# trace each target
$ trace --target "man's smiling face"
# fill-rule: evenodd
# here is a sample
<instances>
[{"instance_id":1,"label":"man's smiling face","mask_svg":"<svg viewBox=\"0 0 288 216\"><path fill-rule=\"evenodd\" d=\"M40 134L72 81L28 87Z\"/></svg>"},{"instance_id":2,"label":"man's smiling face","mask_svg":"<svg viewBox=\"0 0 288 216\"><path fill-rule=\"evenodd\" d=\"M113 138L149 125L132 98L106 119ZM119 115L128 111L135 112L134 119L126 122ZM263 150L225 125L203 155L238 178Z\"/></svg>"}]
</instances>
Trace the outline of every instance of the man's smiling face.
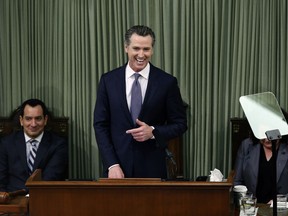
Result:
<instances>
[{"instance_id":1,"label":"man's smiling face","mask_svg":"<svg viewBox=\"0 0 288 216\"><path fill-rule=\"evenodd\" d=\"M149 62L153 53L153 48L152 43L153 41L151 36L149 35L144 37L140 36L135 33L131 36L130 40L130 44L125 46L125 51L128 55L129 62L129 66L136 72L138 72L144 69Z\"/></svg>"}]
</instances>

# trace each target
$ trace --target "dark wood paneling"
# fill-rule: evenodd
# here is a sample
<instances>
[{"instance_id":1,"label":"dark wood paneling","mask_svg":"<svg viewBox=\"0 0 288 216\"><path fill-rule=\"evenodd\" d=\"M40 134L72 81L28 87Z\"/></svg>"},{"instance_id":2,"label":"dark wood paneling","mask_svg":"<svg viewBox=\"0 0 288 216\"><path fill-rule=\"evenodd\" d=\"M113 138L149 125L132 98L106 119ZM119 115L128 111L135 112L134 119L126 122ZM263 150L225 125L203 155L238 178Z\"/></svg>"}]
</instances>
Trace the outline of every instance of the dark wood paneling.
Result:
<instances>
[{"instance_id":1,"label":"dark wood paneling","mask_svg":"<svg viewBox=\"0 0 288 216\"><path fill-rule=\"evenodd\" d=\"M230 121L231 121L232 131L232 169L234 169L235 162L237 154L238 148L243 140L248 137L251 136L251 129L247 119L243 118L231 118Z\"/></svg>"},{"instance_id":2,"label":"dark wood paneling","mask_svg":"<svg viewBox=\"0 0 288 216\"><path fill-rule=\"evenodd\" d=\"M55 132L57 134L65 138L68 138L68 124L69 118L65 117L56 117L52 118L48 118L48 121L46 126L46 130ZM0 117L0 138L5 136L13 132L13 131L22 130L21 126L18 119L16 120L12 118L8 117Z\"/></svg>"}]
</instances>

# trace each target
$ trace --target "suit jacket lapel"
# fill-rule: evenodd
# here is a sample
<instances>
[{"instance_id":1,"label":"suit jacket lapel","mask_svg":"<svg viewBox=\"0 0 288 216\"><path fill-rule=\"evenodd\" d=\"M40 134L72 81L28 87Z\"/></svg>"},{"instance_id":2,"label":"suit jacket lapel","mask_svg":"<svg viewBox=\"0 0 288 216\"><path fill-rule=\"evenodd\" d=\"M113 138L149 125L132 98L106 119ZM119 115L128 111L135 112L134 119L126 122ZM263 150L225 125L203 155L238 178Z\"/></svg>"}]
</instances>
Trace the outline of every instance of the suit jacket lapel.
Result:
<instances>
[{"instance_id":1,"label":"suit jacket lapel","mask_svg":"<svg viewBox=\"0 0 288 216\"><path fill-rule=\"evenodd\" d=\"M35 161L33 166L34 168L38 168L41 162L44 158L45 154L46 156L50 146L49 139L49 135L45 132L44 132L41 142L39 144L36 155Z\"/></svg>"},{"instance_id":2,"label":"suit jacket lapel","mask_svg":"<svg viewBox=\"0 0 288 216\"><path fill-rule=\"evenodd\" d=\"M277 182L279 181L281 174L286 164L288 159L287 155L288 153L288 148L287 150L288 146L285 144L280 144L278 152L277 161Z\"/></svg>"},{"instance_id":3,"label":"suit jacket lapel","mask_svg":"<svg viewBox=\"0 0 288 216\"><path fill-rule=\"evenodd\" d=\"M250 166L252 171L255 178L254 177L253 181L257 181L258 177L259 166L257 165L259 164L260 150L261 144L256 144L258 145L252 145L251 149L249 150L251 151L250 154ZM254 165L257 164L256 166Z\"/></svg>"},{"instance_id":4,"label":"suit jacket lapel","mask_svg":"<svg viewBox=\"0 0 288 216\"><path fill-rule=\"evenodd\" d=\"M139 115L139 117L143 116L143 111L147 110L145 108L146 104L150 104L151 100L153 100L153 97L157 94L158 90L157 89L161 86L158 80L160 80L157 78L158 74L157 71L154 66L150 63L150 70L149 74L148 83L145 95L143 102L141 111Z\"/></svg>"},{"instance_id":5,"label":"suit jacket lapel","mask_svg":"<svg viewBox=\"0 0 288 216\"><path fill-rule=\"evenodd\" d=\"M20 132L18 132L16 136L15 142L15 146L18 152L18 153L20 156L21 163L26 171L29 172L29 170L27 162L26 144L25 140L24 133L23 131L22 131Z\"/></svg>"},{"instance_id":6,"label":"suit jacket lapel","mask_svg":"<svg viewBox=\"0 0 288 216\"><path fill-rule=\"evenodd\" d=\"M119 77L118 78L115 84L116 91L118 92L120 97L121 97L121 103L122 109L120 110L124 110L124 113L127 118L131 123L131 125L134 125L130 112L130 110L128 106L126 95L126 84L125 75L125 71L127 64L123 65L125 66L119 68L119 74L117 74L115 75Z\"/></svg>"},{"instance_id":7,"label":"suit jacket lapel","mask_svg":"<svg viewBox=\"0 0 288 216\"><path fill-rule=\"evenodd\" d=\"M158 79L157 78L158 74L157 73L152 65L151 63L150 65L150 70L149 74L148 83L144 99L143 101L143 105L147 104L153 95L155 95L155 92L157 92L157 88L159 87Z\"/></svg>"}]
</instances>

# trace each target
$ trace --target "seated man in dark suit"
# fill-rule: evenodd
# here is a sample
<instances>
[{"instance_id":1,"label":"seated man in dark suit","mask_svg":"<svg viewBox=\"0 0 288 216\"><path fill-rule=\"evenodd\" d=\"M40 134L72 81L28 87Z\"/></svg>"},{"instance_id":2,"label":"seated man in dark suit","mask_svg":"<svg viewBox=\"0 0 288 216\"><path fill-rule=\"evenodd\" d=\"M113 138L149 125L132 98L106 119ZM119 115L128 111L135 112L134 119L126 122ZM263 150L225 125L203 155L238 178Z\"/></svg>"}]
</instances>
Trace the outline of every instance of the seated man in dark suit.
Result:
<instances>
[{"instance_id":1,"label":"seated man in dark suit","mask_svg":"<svg viewBox=\"0 0 288 216\"><path fill-rule=\"evenodd\" d=\"M35 169L42 169L42 180L63 180L67 177L68 159L68 145L65 139L45 130L45 125L47 124L48 116L48 111L44 103L37 99L29 99L22 104L20 108L20 114L19 119L23 130L13 132L13 133L1 139L0 144L0 191L6 191L8 192L17 190L26 189L25 185L26 181Z\"/></svg>"}]
</instances>

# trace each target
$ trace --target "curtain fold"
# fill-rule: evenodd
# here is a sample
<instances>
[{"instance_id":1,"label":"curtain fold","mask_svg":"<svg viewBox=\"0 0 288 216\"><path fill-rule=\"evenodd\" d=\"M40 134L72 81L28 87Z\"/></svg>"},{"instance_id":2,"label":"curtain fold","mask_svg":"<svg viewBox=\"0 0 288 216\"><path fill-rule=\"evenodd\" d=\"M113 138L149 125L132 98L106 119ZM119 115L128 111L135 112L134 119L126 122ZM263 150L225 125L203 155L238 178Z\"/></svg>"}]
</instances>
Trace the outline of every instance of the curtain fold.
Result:
<instances>
[{"instance_id":1,"label":"curtain fold","mask_svg":"<svg viewBox=\"0 0 288 216\"><path fill-rule=\"evenodd\" d=\"M244 116L239 101L239 96L268 91L274 92L281 107L287 110L288 106L287 93L288 32L287 11L287 0L121 0L117 1L111 0L0 0L0 116L7 116L26 99L36 97L43 100L55 116L69 116L69 169L71 178L98 178L101 173L101 161L96 144L93 127L93 114L98 82L102 74L125 63L127 59L124 50L124 34L129 27L136 24L142 24L150 26L156 34L156 42L152 63L177 77L183 99L188 105L187 115L189 127L183 139L184 176L193 179L199 175L207 175L215 168L220 169L226 177L231 169L231 139L230 118Z\"/></svg>"}]
</instances>

